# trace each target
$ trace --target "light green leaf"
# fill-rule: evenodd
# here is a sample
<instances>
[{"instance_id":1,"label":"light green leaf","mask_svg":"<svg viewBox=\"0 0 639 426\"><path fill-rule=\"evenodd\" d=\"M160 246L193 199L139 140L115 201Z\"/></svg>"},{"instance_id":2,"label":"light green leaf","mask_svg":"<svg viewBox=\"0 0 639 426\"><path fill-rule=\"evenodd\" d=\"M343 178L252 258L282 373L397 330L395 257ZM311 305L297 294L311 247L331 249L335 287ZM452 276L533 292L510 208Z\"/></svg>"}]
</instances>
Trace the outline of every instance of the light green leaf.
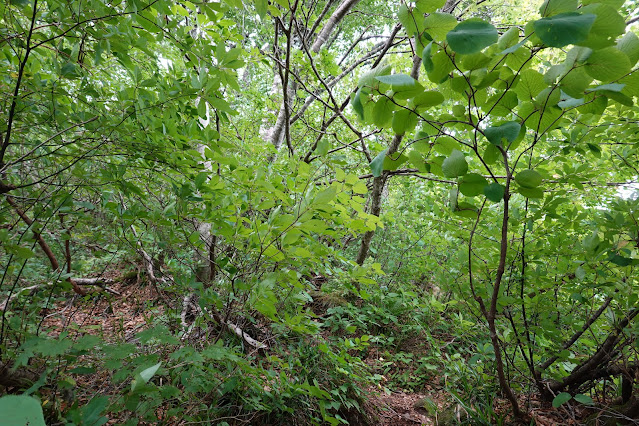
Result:
<instances>
[{"instance_id":1,"label":"light green leaf","mask_svg":"<svg viewBox=\"0 0 639 426\"><path fill-rule=\"evenodd\" d=\"M484 48L496 43L498 39L498 33L495 27L488 23L478 18L473 18L462 22L447 34L446 38L451 48L456 52L462 54L472 54L480 51Z\"/></svg>"},{"instance_id":2,"label":"light green leaf","mask_svg":"<svg viewBox=\"0 0 639 426\"><path fill-rule=\"evenodd\" d=\"M41 405L38 400L32 397L23 395L7 395L0 398L0 411L2 418L0 422L7 425L18 425L41 426L46 426Z\"/></svg>"},{"instance_id":3,"label":"light green leaf","mask_svg":"<svg viewBox=\"0 0 639 426\"><path fill-rule=\"evenodd\" d=\"M546 0L542 5L539 10L540 15L543 17L549 17L560 13L571 12L576 11L578 6L578 0Z\"/></svg>"},{"instance_id":4,"label":"light green leaf","mask_svg":"<svg viewBox=\"0 0 639 426\"><path fill-rule=\"evenodd\" d=\"M417 28L414 14L408 8L404 3L399 8L397 15L400 22L406 30L408 34L413 34L417 32Z\"/></svg>"},{"instance_id":5,"label":"light green leaf","mask_svg":"<svg viewBox=\"0 0 639 426\"><path fill-rule=\"evenodd\" d=\"M450 156L443 161L442 166L442 171L445 177L449 178L458 177L462 176L466 174L468 170L468 165L464 155L461 151L457 150L453 150Z\"/></svg>"},{"instance_id":6,"label":"light green leaf","mask_svg":"<svg viewBox=\"0 0 639 426\"><path fill-rule=\"evenodd\" d=\"M415 108L419 109L423 109L438 105L444 102L445 98L440 92L436 91L426 91L414 97L412 101Z\"/></svg>"},{"instance_id":7,"label":"light green leaf","mask_svg":"<svg viewBox=\"0 0 639 426\"><path fill-rule=\"evenodd\" d=\"M519 43L519 29L517 26L513 26L500 36L498 41L498 45L500 52L515 45Z\"/></svg>"},{"instance_id":8,"label":"light green leaf","mask_svg":"<svg viewBox=\"0 0 639 426\"><path fill-rule=\"evenodd\" d=\"M571 44L578 44L586 39L595 20L596 16L592 14L581 14L574 12L563 13L536 21L533 24L536 35L547 45L553 47L562 47Z\"/></svg>"},{"instance_id":9,"label":"light green leaf","mask_svg":"<svg viewBox=\"0 0 639 426\"><path fill-rule=\"evenodd\" d=\"M503 139L506 139L507 142L513 142L519 135L521 128L520 124L514 121L510 121L502 124L499 126L486 128L484 131L484 134L491 144L496 145L501 145Z\"/></svg>"},{"instance_id":10,"label":"light green leaf","mask_svg":"<svg viewBox=\"0 0 639 426\"><path fill-rule=\"evenodd\" d=\"M515 177L515 181L521 186L525 188L536 188L541 184L542 180L542 176L538 172L534 170L528 169L529 170L524 170L518 173Z\"/></svg>"},{"instance_id":11,"label":"light green leaf","mask_svg":"<svg viewBox=\"0 0 639 426\"><path fill-rule=\"evenodd\" d=\"M487 185L487 180L482 176L478 174L474 173L467 173L461 180L459 185L459 189L462 194L469 197L475 196L481 194Z\"/></svg>"},{"instance_id":12,"label":"light green leaf","mask_svg":"<svg viewBox=\"0 0 639 426\"><path fill-rule=\"evenodd\" d=\"M396 170L404 163L409 159L406 155L397 153L390 155L386 155L383 162L383 169L391 171Z\"/></svg>"},{"instance_id":13,"label":"light green leaf","mask_svg":"<svg viewBox=\"0 0 639 426\"><path fill-rule=\"evenodd\" d=\"M151 378L155 375L157 371L160 367L162 363L160 362L144 370L137 375L133 380L131 386L131 391L133 392L141 387L145 384L148 383Z\"/></svg>"},{"instance_id":14,"label":"light green leaf","mask_svg":"<svg viewBox=\"0 0 639 426\"><path fill-rule=\"evenodd\" d=\"M379 82L390 85L392 89L396 92L409 90L421 85L412 77L408 75L404 74L392 74L394 75L379 76L374 78Z\"/></svg>"},{"instance_id":15,"label":"light green leaf","mask_svg":"<svg viewBox=\"0 0 639 426\"><path fill-rule=\"evenodd\" d=\"M586 62L585 69L586 73L595 79L602 81L610 81L618 79L629 73L631 69L631 65L630 60L627 55L615 47L608 47L603 49L593 51Z\"/></svg>"},{"instance_id":16,"label":"light green leaf","mask_svg":"<svg viewBox=\"0 0 639 426\"><path fill-rule=\"evenodd\" d=\"M424 23L425 30L435 41L444 41L448 32L457 26L457 19L452 14L436 12L431 14L425 18Z\"/></svg>"},{"instance_id":17,"label":"light green leaf","mask_svg":"<svg viewBox=\"0 0 639 426\"><path fill-rule=\"evenodd\" d=\"M505 192L505 187L498 183L494 182L485 186L483 189L484 194L488 200L495 202L499 202L503 199Z\"/></svg>"},{"instance_id":18,"label":"light green leaf","mask_svg":"<svg viewBox=\"0 0 639 426\"><path fill-rule=\"evenodd\" d=\"M431 13L444 6L446 0L416 0L416 8L422 13Z\"/></svg>"},{"instance_id":19,"label":"light green leaf","mask_svg":"<svg viewBox=\"0 0 639 426\"><path fill-rule=\"evenodd\" d=\"M432 56L433 67L432 71L427 73L429 80L437 84L438 84L444 81L449 78L449 73L455 69L455 67L447 53L445 51L441 51Z\"/></svg>"},{"instance_id":20,"label":"light green leaf","mask_svg":"<svg viewBox=\"0 0 639 426\"><path fill-rule=\"evenodd\" d=\"M565 392L561 392L554 398L552 402L552 407L557 408L570 400L572 397L569 393Z\"/></svg>"},{"instance_id":21,"label":"light green leaf","mask_svg":"<svg viewBox=\"0 0 639 426\"><path fill-rule=\"evenodd\" d=\"M615 8L609 5L598 2L596 4L592 4L581 8L582 13L589 13L597 16L590 30L588 38L579 44L594 49L599 49L614 45L617 37L624 33L626 27L624 18L618 12Z\"/></svg>"},{"instance_id":22,"label":"light green leaf","mask_svg":"<svg viewBox=\"0 0 639 426\"><path fill-rule=\"evenodd\" d=\"M395 104L388 98L384 97L380 97L380 98L375 104L373 108L372 113L373 124L378 127L383 128L387 127L391 122L393 118L393 112L395 108Z\"/></svg>"},{"instance_id":23,"label":"light green leaf","mask_svg":"<svg viewBox=\"0 0 639 426\"><path fill-rule=\"evenodd\" d=\"M626 54L629 58L632 66L634 66L639 59L639 38L633 31L628 31L617 43L617 48L622 52Z\"/></svg>"},{"instance_id":24,"label":"light green leaf","mask_svg":"<svg viewBox=\"0 0 639 426\"><path fill-rule=\"evenodd\" d=\"M383 169L383 165L385 157L386 157L387 149L385 149L377 155L371 162L369 165L371 169L372 175L375 177L380 177L382 173Z\"/></svg>"},{"instance_id":25,"label":"light green leaf","mask_svg":"<svg viewBox=\"0 0 639 426\"><path fill-rule=\"evenodd\" d=\"M413 130L417 126L418 117L413 111L405 109L401 109L394 113L392 121L392 128L395 134L402 135Z\"/></svg>"},{"instance_id":26,"label":"light green leaf","mask_svg":"<svg viewBox=\"0 0 639 426\"><path fill-rule=\"evenodd\" d=\"M517 95L521 102L532 100L544 89L548 87L542 74L532 69L526 69L519 74L516 81L516 85L513 90Z\"/></svg>"}]
</instances>

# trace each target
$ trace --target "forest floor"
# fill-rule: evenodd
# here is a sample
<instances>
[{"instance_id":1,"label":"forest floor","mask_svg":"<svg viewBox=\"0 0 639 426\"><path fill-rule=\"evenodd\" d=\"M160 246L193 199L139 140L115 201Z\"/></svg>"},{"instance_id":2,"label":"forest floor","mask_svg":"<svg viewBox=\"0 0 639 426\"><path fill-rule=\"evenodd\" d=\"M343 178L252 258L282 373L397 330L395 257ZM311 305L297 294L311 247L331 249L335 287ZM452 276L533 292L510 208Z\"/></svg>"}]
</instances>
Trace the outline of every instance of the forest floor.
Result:
<instances>
[{"instance_id":1,"label":"forest floor","mask_svg":"<svg viewBox=\"0 0 639 426\"><path fill-rule=\"evenodd\" d=\"M135 276L123 279L113 272L110 277L116 281L109 287L121 295L115 296L100 293L90 300L74 298L58 304L57 309L51 309L41 325L54 338L64 331L70 332L68 338L74 338L87 333L97 335L111 343L132 342L138 333L151 326L152 317L162 313L162 307L157 304L158 297L165 298L151 285L144 285ZM427 384L418 392L401 389L391 389L387 386L369 386L366 390L369 396L363 408L377 425L384 426L401 426L457 424L461 421L467 424L475 424L438 381L436 376L431 384ZM522 397L521 405L529 408L529 415L536 425L579 425L588 413L554 409L533 399ZM76 395L80 403L87 403L92 396L111 388L109 374L79 376L74 377L83 393ZM511 424L509 417L510 408L506 400L497 400L494 410L506 419L506 424ZM379 367L374 364L384 360L373 351L363 361L374 370ZM108 424L118 424L118 420L111 418Z\"/></svg>"}]
</instances>

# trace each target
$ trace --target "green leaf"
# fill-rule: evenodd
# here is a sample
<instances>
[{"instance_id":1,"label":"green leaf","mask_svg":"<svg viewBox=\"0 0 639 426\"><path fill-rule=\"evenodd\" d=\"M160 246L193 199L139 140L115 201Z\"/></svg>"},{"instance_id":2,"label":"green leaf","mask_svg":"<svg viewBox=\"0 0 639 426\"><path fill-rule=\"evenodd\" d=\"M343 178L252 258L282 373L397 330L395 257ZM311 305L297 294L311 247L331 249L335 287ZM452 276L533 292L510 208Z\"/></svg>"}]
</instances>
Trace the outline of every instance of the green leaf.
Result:
<instances>
[{"instance_id":1,"label":"green leaf","mask_svg":"<svg viewBox=\"0 0 639 426\"><path fill-rule=\"evenodd\" d=\"M484 130L484 134L491 144L496 145L501 145L503 138L509 143L514 141L519 135L521 129L521 125L519 123L512 121L501 124L500 126L487 128Z\"/></svg>"},{"instance_id":2,"label":"green leaf","mask_svg":"<svg viewBox=\"0 0 639 426\"><path fill-rule=\"evenodd\" d=\"M538 172L534 170L528 169L529 170L524 170L518 173L515 177L515 181L521 186L525 188L536 188L541 184L542 180L542 176Z\"/></svg>"},{"instance_id":3,"label":"green leaf","mask_svg":"<svg viewBox=\"0 0 639 426\"><path fill-rule=\"evenodd\" d=\"M552 407L557 408L570 400L572 397L569 393L565 392L561 392L554 398L552 402Z\"/></svg>"},{"instance_id":4,"label":"green leaf","mask_svg":"<svg viewBox=\"0 0 639 426\"><path fill-rule=\"evenodd\" d=\"M386 149L385 149L377 155L371 162L369 165L371 169L372 175L375 177L380 177L382 173L383 169L383 165L386 154L388 150Z\"/></svg>"},{"instance_id":5,"label":"green leaf","mask_svg":"<svg viewBox=\"0 0 639 426\"><path fill-rule=\"evenodd\" d=\"M151 378L155 375L157 371L160 367L162 363L160 362L144 370L135 376L131 384L131 391L133 392L141 387L145 384L148 383Z\"/></svg>"},{"instance_id":6,"label":"green leaf","mask_svg":"<svg viewBox=\"0 0 639 426\"><path fill-rule=\"evenodd\" d=\"M478 174L474 173L469 173L464 176L461 180L459 185L459 189L462 194L469 197L475 196L481 194L487 185L487 180L482 176Z\"/></svg>"},{"instance_id":7,"label":"green leaf","mask_svg":"<svg viewBox=\"0 0 639 426\"><path fill-rule=\"evenodd\" d=\"M404 74L393 74L395 75L379 76L374 78L381 83L389 84L393 90L393 91L398 92L410 90L421 86L414 78L408 75Z\"/></svg>"},{"instance_id":8,"label":"green leaf","mask_svg":"<svg viewBox=\"0 0 639 426\"><path fill-rule=\"evenodd\" d=\"M610 81L618 79L629 73L632 67L629 59L627 55L619 50L615 46L593 51L588 59L584 68L588 75L600 81Z\"/></svg>"},{"instance_id":9,"label":"green leaf","mask_svg":"<svg viewBox=\"0 0 639 426\"><path fill-rule=\"evenodd\" d=\"M539 199L543 198L544 194L542 190L538 188L533 188L519 187L517 192L518 192L522 195L527 198L534 198Z\"/></svg>"},{"instance_id":10,"label":"green leaf","mask_svg":"<svg viewBox=\"0 0 639 426\"><path fill-rule=\"evenodd\" d=\"M578 0L546 0L542 5L539 10L540 15L543 17L549 17L560 13L571 12L577 10L578 4Z\"/></svg>"},{"instance_id":11,"label":"green leaf","mask_svg":"<svg viewBox=\"0 0 639 426\"><path fill-rule=\"evenodd\" d=\"M435 40L440 41L444 41L448 32L457 26L457 19L453 15L446 13L434 12L424 19L424 30Z\"/></svg>"},{"instance_id":12,"label":"green leaf","mask_svg":"<svg viewBox=\"0 0 639 426\"><path fill-rule=\"evenodd\" d=\"M550 17L540 19L533 24L536 35L547 45L553 47L562 47L571 44L578 44L586 39L595 20L596 16L592 14L581 14L574 12L566 12Z\"/></svg>"},{"instance_id":13,"label":"green leaf","mask_svg":"<svg viewBox=\"0 0 639 426\"><path fill-rule=\"evenodd\" d=\"M488 23L478 18L473 18L462 22L447 34L446 38L451 48L456 52L462 54L470 54L478 52L484 48L497 42L498 38L498 33L495 27Z\"/></svg>"},{"instance_id":14,"label":"green leaf","mask_svg":"<svg viewBox=\"0 0 639 426\"><path fill-rule=\"evenodd\" d=\"M433 68L432 72L428 72L427 75L430 80L435 83L438 84L444 81L449 78L449 73L455 69L455 66L448 55L445 51L441 51L432 56Z\"/></svg>"},{"instance_id":15,"label":"green leaf","mask_svg":"<svg viewBox=\"0 0 639 426\"><path fill-rule=\"evenodd\" d=\"M633 31L628 31L617 43L617 48L622 52L626 54L629 58L632 66L634 66L639 59L639 38Z\"/></svg>"},{"instance_id":16,"label":"green leaf","mask_svg":"<svg viewBox=\"0 0 639 426\"><path fill-rule=\"evenodd\" d=\"M446 0L417 0L415 4L417 9L422 13L431 13L444 6Z\"/></svg>"},{"instance_id":17,"label":"green leaf","mask_svg":"<svg viewBox=\"0 0 639 426\"><path fill-rule=\"evenodd\" d=\"M423 49L422 54L422 61L426 72L432 72L434 68L434 64L431 57L431 53L433 42L431 42Z\"/></svg>"},{"instance_id":18,"label":"green leaf","mask_svg":"<svg viewBox=\"0 0 639 426\"><path fill-rule=\"evenodd\" d=\"M355 95L351 100L351 104L354 110L357 114L361 120L364 120L364 110L363 105L361 101L361 94L362 88L358 89Z\"/></svg>"},{"instance_id":19,"label":"green leaf","mask_svg":"<svg viewBox=\"0 0 639 426\"><path fill-rule=\"evenodd\" d=\"M526 69L519 74L516 81L516 85L513 90L517 95L520 101L525 102L525 101L534 100L541 91L548 87L547 83L546 83L542 74L532 69Z\"/></svg>"},{"instance_id":20,"label":"green leaf","mask_svg":"<svg viewBox=\"0 0 639 426\"><path fill-rule=\"evenodd\" d=\"M417 28L415 19L417 19L404 3L399 8L397 15L400 22L406 30L408 34L413 34L417 32Z\"/></svg>"},{"instance_id":21,"label":"green leaf","mask_svg":"<svg viewBox=\"0 0 639 426\"><path fill-rule=\"evenodd\" d=\"M504 199L503 198L505 193L505 187L495 182L485 186L483 189L484 194L489 201L498 202Z\"/></svg>"},{"instance_id":22,"label":"green leaf","mask_svg":"<svg viewBox=\"0 0 639 426\"><path fill-rule=\"evenodd\" d=\"M7 395L0 398L0 403L1 423L8 425L46 426L41 405L38 400L32 397L23 395Z\"/></svg>"},{"instance_id":23,"label":"green leaf","mask_svg":"<svg viewBox=\"0 0 639 426\"><path fill-rule=\"evenodd\" d=\"M464 155L461 151L457 150L453 150L450 156L443 161L442 166L442 171L445 177L449 178L458 177L462 176L466 174L468 170L468 165Z\"/></svg>"},{"instance_id":24,"label":"green leaf","mask_svg":"<svg viewBox=\"0 0 639 426\"><path fill-rule=\"evenodd\" d=\"M413 130L416 126L418 117L413 111L405 109L401 109L394 113L392 121L392 128L396 135L402 135Z\"/></svg>"},{"instance_id":25,"label":"green leaf","mask_svg":"<svg viewBox=\"0 0 639 426\"><path fill-rule=\"evenodd\" d=\"M409 159L406 155L398 153L392 155L388 155L384 158L383 167L384 170L389 170L391 171L396 170L404 163Z\"/></svg>"},{"instance_id":26,"label":"green leaf","mask_svg":"<svg viewBox=\"0 0 639 426\"><path fill-rule=\"evenodd\" d=\"M372 113L373 124L378 127L382 128L386 128L391 122L393 118L393 112L395 108L395 104L387 97L381 97L375 104L373 108Z\"/></svg>"},{"instance_id":27,"label":"green leaf","mask_svg":"<svg viewBox=\"0 0 639 426\"><path fill-rule=\"evenodd\" d=\"M574 399L578 402L582 404L589 405L594 405L594 403L593 399L589 396L582 394L576 394L574 397Z\"/></svg>"},{"instance_id":28,"label":"green leaf","mask_svg":"<svg viewBox=\"0 0 639 426\"><path fill-rule=\"evenodd\" d=\"M426 91L414 97L412 101L415 108L419 109L423 109L438 105L444 102L445 98L444 95L437 91Z\"/></svg>"},{"instance_id":29,"label":"green leaf","mask_svg":"<svg viewBox=\"0 0 639 426\"><path fill-rule=\"evenodd\" d=\"M617 37L624 33L626 27L624 18L619 14L615 8L609 5L598 3L586 6L581 9L583 13L591 13L597 16L591 28L587 39L579 44L596 50L614 45Z\"/></svg>"},{"instance_id":30,"label":"green leaf","mask_svg":"<svg viewBox=\"0 0 639 426\"><path fill-rule=\"evenodd\" d=\"M433 147L434 150L439 153L448 156L453 152L453 150L459 146L459 144L456 140L449 136L444 135L437 138Z\"/></svg>"}]
</instances>

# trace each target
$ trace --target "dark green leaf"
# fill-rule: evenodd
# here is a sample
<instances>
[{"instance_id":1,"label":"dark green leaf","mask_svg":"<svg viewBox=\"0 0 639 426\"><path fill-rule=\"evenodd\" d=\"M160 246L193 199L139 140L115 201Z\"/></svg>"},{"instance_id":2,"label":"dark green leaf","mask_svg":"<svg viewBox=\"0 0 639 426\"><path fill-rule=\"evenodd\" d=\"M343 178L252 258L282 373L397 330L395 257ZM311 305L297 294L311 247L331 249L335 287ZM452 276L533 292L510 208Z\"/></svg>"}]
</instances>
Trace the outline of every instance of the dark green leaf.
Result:
<instances>
[{"instance_id":1,"label":"dark green leaf","mask_svg":"<svg viewBox=\"0 0 639 426\"><path fill-rule=\"evenodd\" d=\"M501 145L503 139L506 139L507 142L513 142L519 135L521 129L521 125L519 123L512 121L501 124L500 126L487 128L484 130L484 134L491 144L496 145Z\"/></svg>"},{"instance_id":2,"label":"dark green leaf","mask_svg":"<svg viewBox=\"0 0 639 426\"><path fill-rule=\"evenodd\" d=\"M554 408L557 408L570 400L572 397L569 393L565 392L561 392L553 399L552 404Z\"/></svg>"},{"instance_id":3,"label":"dark green leaf","mask_svg":"<svg viewBox=\"0 0 639 426\"><path fill-rule=\"evenodd\" d=\"M383 165L385 157L386 157L387 149L385 149L376 156L371 162L369 166L370 166L373 177L377 177L381 176L383 169Z\"/></svg>"},{"instance_id":4,"label":"dark green leaf","mask_svg":"<svg viewBox=\"0 0 639 426\"><path fill-rule=\"evenodd\" d=\"M504 199L503 198L505 193L505 187L495 182L485 186L483 190L484 194L489 201L498 202Z\"/></svg>"},{"instance_id":5,"label":"dark green leaf","mask_svg":"<svg viewBox=\"0 0 639 426\"><path fill-rule=\"evenodd\" d=\"M493 44L498 41L498 33L495 27L488 23L478 18L473 18L462 22L447 34L446 38L451 48L456 52L462 54L470 54L478 52L484 48Z\"/></svg>"},{"instance_id":6,"label":"dark green leaf","mask_svg":"<svg viewBox=\"0 0 639 426\"><path fill-rule=\"evenodd\" d=\"M577 44L586 39L595 20L596 16L592 14L581 14L574 12L566 12L547 18L543 18L534 22L534 27L536 35L547 45L553 47L562 47L571 44Z\"/></svg>"}]
</instances>

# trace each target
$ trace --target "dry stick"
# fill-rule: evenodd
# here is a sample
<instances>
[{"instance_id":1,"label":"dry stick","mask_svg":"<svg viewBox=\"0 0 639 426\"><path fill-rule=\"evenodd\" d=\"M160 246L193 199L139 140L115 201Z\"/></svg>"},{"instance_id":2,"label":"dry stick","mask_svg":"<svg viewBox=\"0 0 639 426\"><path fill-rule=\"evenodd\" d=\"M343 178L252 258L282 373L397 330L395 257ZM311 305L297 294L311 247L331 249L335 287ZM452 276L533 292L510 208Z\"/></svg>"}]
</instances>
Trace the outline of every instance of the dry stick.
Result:
<instances>
[{"instance_id":1,"label":"dry stick","mask_svg":"<svg viewBox=\"0 0 639 426\"><path fill-rule=\"evenodd\" d=\"M51 249L40 233L33 231L33 234L36 240L48 258L54 271L58 271L60 268L59 264ZM33 222L19 207L12 196L7 196L6 199L20 217L28 226L32 226ZM74 279L68 278L68 279L72 286L75 293L83 296L87 294L85 290L78 286Z\"/></svg>"},{"instance_id":2,"label":"dry stick","mask_svg":"<svg viewBox=\"0 0 639 426\"><path fill-rule=\"evenodd\" d=\"M269 347L266 344L258 341L247 334L238 326L232 322L226 321L222 318L216 310L211 309L211 314L216 322L226 327L241 338L248 344L253 347L259 349L265 349ZM165 284L168 282L165 278L156 276L153 269L153 262L151 256L143 249L137 233L132 224L131 228L135 237L138 238L138 252L143 257L148 276L156 283L159 282ZM185 332L184 338L188 337L186 321L186 316L190 306L195 306L195 310L200 310L199 306L193 303L194 293L191 293L183 299L183 310L181 316L182 325Z\"/></svg>"}]
</instances>

